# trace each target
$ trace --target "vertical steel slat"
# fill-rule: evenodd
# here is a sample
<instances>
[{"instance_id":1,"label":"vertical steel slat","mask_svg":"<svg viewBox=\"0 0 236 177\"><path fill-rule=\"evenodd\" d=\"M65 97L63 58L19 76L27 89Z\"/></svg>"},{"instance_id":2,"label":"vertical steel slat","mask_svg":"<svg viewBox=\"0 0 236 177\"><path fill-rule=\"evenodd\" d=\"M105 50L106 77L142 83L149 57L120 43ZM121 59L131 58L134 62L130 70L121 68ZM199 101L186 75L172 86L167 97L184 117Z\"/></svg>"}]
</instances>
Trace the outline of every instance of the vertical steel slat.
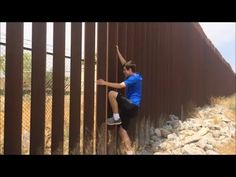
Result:
<instances>
[{"instance_id":1,"label":"vertical steel slat","mask_svg":"<svg viewBox=\"0 0 236 177\"><path fill-rule=\"evenodd\" d=\"M135 53L135 43L134 45L135 38L134 40L135 34L134 35L135 31L135 28L134 23L130 23L132 22L128 23L127 34L127 61L131 60L135 63L136 62ZM132 142L134 140L135 132L135 128L136 124L135 123L135 119L130 119L129 121L128 134Z\"/></svg>"},{"instance_id":2,"label":"vertical steel slat","mask_svg":"<svg viewBox=\"0 0 236 177\"><path fill-rule=\"evenodd\" d=\"M71 24L71 71L70 75L71 79L70 88L70 112L69 139L69 154L79 154L80 152L80 113L81 109L80 105L81 95L81 53L82 33L82 23L78 23L74 22L72 23Z\"/></svg>"},{"instance_id":3,"label":"vertical steel slat","mask_svg":"<svg viewBox=\"0 0 236 177\"><path fill-rule=\"evenodd\" d=\"M118 43L118 24L113 22L108 24L109 26L109 31L108 50L108 81L111 82L118 82L118 76L117 72L118 64L118 59L117 57L115 45ZM117 152L117 126L108 126L108 140L107 153L110 154L116 154ZM113 116L111 107L109 102L108 111L108 117L109 117ZM121 91L113 88L108 88L108 92L112 90L119 91Z\"/></svg>"},{"instance_id":4,"label":"vertical steel slat","mask_svg":"<svg viewBox=\"0 0 236 177\"><path fill-rule=\"evenodd\" d=\"M21 154L21 144L22 110L22 92L23 70L23 23L7 23L6 26L6 75L5 98L5 105L4 140L4 154Z\"/></svg>"},{"instance_id":5,"label":"vertical steel slat","mask_svg":"<svg viewBox=\"0 0 236 177\"><path fill-rule=\"evenodd\" d=\"M46 63L46 23L33 23L32 26L32 82L31 105L31 111L30 144L30 154L43 154L44 152L44 142L45 120L45 85Z\"/></svg>"},{"instance_id":6,"label":"vertical steel slat","mask_svg":"<svg viewBox=\"0 0 236 177\"><path fill-rule=\"evenodd\" d=\"M52 114L52 140L51 153L54 154L63 154L63 149L64 127L64 90L65 68L65 23L57 22L54 24L53 45L54 43L53 52L53 81Z\"/></svg>"},{"instance_id":7,"label":"vertical steel slat","mask_svg":"<svg viewBox=\"0 0 236 177\"><path fill-rule=\"evenodd\" d=\"M97 88L97 119L96 126L97 124L96 141L96 153L99 154L107 154L107 127L106 123L107 117L107 110L108 102L107 91L107 87L99 86ZM97 79L101 79L107 80L108 78L108 23L98 23L98 39L97 44L98 50L97 57Z\"/></svg>"},{"instance_id":8,"label":"vertical steel slat","mask_svg":"<svg viewBox=\"0 0 236 177\"><path fill-rule=\"evenodd\" d=\"M94 121L94 79L95 59L95 23L91 23L87 22L89 23L85 23L85 63L84 92L84 153L87 154L93 154L94 142L94 131L93 127L95 122Z\"/></svg>"}]
</instances>

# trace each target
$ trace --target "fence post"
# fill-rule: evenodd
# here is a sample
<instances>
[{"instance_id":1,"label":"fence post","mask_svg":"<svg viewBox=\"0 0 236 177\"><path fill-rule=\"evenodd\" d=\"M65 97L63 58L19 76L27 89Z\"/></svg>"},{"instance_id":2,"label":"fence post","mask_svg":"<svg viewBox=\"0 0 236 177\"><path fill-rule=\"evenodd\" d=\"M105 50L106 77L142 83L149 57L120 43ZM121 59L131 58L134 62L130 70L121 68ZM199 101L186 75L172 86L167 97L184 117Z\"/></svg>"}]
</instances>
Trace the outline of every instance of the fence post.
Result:
<instances>
[{"instance_id":1,"label":"fence post","mask_svg":"<svg viewBox=\"0 0 236 177\"><path fill-rule=\"evenodd\" d=\"M82 23L71 23L71 70L70 77L71 75L70 92L70 118L69 125L69 154L79 154L80 152L80 116L81 106L80 108L81 102L80 103L81 97L81 51L82 31Z\"/></svg>"},{"instance_id":2,"label":"fence post","mask_svg":"<svg viewBox=\"0 0 236 177\"><path fill-rule=\"evenodd\" d=\"M6 85L5 90L6 88L5 97L6 95L5 104L5 113L4 134L4 154L21 154L21 149L22 115L22 92L23 70L23 23L7 23L6 30Z\"/></svg>"},{"instance_id":3,"label":"fence post","mask_svg":"<svg viewBox=\"0 0 236 177\"><path fill-rule=\"evenodd\" d=\"M65 23L60 23L56 22L58 23L54 23L54 32L53 45L54 43L53 52L53 87L52 108L52 146L51 150L52 154L63 154L63 148L64 126L64 90L65 68Z\"/></svg>"},{"instance_id":4,"label":"fence post","mask_svg":"<svg viewBox=\"0 0 236 177\"><path fill-rule=\"evenodd\" d=\"M95 139L94 132L94 95L94 80L95 60L95 23L85 23L85 63L84 92L84 142L83 147L85 155L86 154L93 154L94 148L94 137Z\"/></svg>"},{"instance_id":5,"label":"fence post","mask_svg":"<svg viewBox=\"0 0 236 177\"><path fill-rule=\"evenodd\" d=\"M96 153L99 154L107 154L107 127L106 123L107 117L107 111L108 101L107 92L108 88L103 86L98 86L97 89L97 102L96 100L97 106L97 120L96 124L97 128L96 135ZM101 79L108 80L108 23L98 23L98 38L97 45L98 43L97 64L97 79Z\"/></svg>"},{"instance_id":6,"label":"fence post","mask_svg":"<svg viewBox=\"0 0 236 177\"><path fill-rule=\"evenodd\" d=\"M44 154L44 141L45 119L45 83L46 61L46 23L33 23L32 26L32 85L31 112L30 139L30 154Z\"/></svg>"},{"instance_id":7,"label":"fence post","mask_svg":"<svg viewBox=\"0 0 236 177\"><path fill-rule=\"evenodd\" d=\"M117 70L118 60L117 58L115 45L117 44L118 40L118 24L113 22L108 24L109 26L109 39L108 46L109 44L108 59L108 81L111 82L117 82L117 77L118 75ZM117 152L117 126L108 126L108 150L107 148L108 154L116 154ZM110 104L109 102L108 111L108 117L109 117L113 116ZM116 89L108 88L108 91L113 90L115 90Z\"/></svg>"}]
</instances>

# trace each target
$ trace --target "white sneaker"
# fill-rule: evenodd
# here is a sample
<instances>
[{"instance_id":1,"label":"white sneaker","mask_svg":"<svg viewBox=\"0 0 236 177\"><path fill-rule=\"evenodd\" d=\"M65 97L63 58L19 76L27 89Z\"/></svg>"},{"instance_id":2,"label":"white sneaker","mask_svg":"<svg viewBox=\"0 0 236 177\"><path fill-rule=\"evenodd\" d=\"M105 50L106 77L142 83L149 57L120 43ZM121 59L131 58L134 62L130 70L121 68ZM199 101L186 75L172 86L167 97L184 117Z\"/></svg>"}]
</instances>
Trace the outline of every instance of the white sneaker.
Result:
<instances>
[{"instance_id":1,"label":"white sneaker","mask_svg":"<svg viewBox=\"0 0 236 177\"><path fill-rule=\"evenodd\" d=\"M107 121L107 125L118 125L122 123L121 120L121 119L116 120L112 117L113 118L108 118Z\"/></svg>"}]
</instances>

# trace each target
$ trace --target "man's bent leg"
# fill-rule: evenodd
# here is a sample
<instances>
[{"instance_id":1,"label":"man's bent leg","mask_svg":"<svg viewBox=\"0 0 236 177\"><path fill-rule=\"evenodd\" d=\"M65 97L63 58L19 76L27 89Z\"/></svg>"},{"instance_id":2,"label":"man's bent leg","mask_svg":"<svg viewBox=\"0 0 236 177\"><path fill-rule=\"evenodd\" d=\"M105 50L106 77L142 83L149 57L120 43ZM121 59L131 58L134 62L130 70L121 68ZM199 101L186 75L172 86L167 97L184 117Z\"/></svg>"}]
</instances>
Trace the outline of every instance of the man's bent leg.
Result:
<instances>
[{"instance_id":1,"label":"man's bent leg","mask_svg":"<svg viewBox=\"0 0 236 177\"><path fill-rule=\"evenodd\" d=\"M118 110L118 104L116 98L118 94L118 92L113 91L109 91L108 95L110 104L112 109L113 113L119 113Z\"/></svg>"},{"instance_id":2,"label":"man's bent leg","mask_svg":"<svg viewBox=\"0 0 236 177\"><path fill-rule=\"evenodd\" d=\"M108 95L110 104L113 112L113 117L108 119L107 122L108 125L117 125L121 124L121 121L119 113L117 100L116 100L118 93L114 91L110 91Z\"/></svg>"},{"instance_id":3,"label":"man's bent leg","mask_svg":"<svg viewBox=\"0 0 236 177\"><path fill-rule=\"evenodd\" d=\"M134 154L133 149L132 151L131 141L126 130L120 126L119 129L119 133L121 140L124 144L126 153L129 154Z\"/></svg>"}]
</instances>

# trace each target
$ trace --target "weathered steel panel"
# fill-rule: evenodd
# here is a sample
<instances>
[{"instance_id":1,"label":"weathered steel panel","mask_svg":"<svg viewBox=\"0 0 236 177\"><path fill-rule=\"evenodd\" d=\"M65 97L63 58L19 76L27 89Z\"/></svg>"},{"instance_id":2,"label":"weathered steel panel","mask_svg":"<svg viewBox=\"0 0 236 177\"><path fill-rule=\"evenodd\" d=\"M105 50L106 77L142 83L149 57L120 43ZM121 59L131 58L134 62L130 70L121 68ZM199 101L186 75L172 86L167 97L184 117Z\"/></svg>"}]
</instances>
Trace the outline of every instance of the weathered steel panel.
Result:
<instances>
[{"instance_id":1,"label":"weathered steel panel","mask_svg":"<svg viewBox=\"0 0 236 177\"><path fill-rule=\"evenodd\" d=\"M70 88L70 116L69 137L69 154L79 154L80 152L80 125L81 127L80 118L81 120L80 115L81 109L80 105L81 97L81 62L82 64L81 57L82 33L82 23L77 23L73 22L75 23L71 23L71 71L70 75L71 79Z\"/></svg>"},{"instance_id":2,"label":"weathered steel panel","mask_svg":"<svg viewBox=\"0 0 236 177\"><path fill-rule=\"evenodd\" d=\"M30 154L44 154L44 142L45 120L45 93L46 59L46 23L38 23L38 22L32 24L32 82L31 105L31 113L30 144Z\"/></svg>"},{"instance_id":3,"label":"weathered steel panel","mask_svg":"<svg viewBox=\"0 0 236 177\"><path fill-rule=\"evenodd\" d=\"M5 98L6 96L5 103L5 112L4 133L4 154L21 154L21 143L22 111L22 97L23 67L23 23L7 23L6 30L6 75Z\"/></svg>"},{"instance_id":4,"label":"weathered steel panel","mask_svg":"<svg viewBox=\"0 0 236 177\"><path fill-rule=\"evenodd\" d=\"M53 42L54 46L53 51L53 82L52 113L52 140L51 153L54 154L63 154L63 149L64 127L64 91L65 69L65 23L57 22L55 23L54 24L54 31Z\"/></svg>"}]
</instances>

